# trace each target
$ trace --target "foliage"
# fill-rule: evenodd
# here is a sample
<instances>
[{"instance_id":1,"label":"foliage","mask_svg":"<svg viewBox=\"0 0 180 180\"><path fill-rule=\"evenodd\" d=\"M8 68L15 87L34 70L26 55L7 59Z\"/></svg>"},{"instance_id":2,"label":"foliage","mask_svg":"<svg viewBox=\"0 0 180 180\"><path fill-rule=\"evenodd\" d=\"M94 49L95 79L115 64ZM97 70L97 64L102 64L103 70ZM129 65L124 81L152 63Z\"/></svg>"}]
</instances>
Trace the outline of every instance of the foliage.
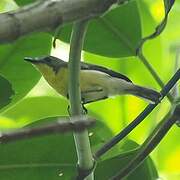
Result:
<instances>
[{"instance_id":1,"label":"foliage","mask_svg":"<svg viewBox=\"0 0 180 180\"><path fill-rule=\"evenodd\" d=\"M49 33L37 33L21 38L12 44L4 45L0 45L0 126L2 132L20 128L26 125L31 126L37 126L55 120L59 117L66 116L68 103L65 99L58 95L42 80L38 83L40 75L33 67L23 61L25 56L33 57L50 54L52 45L53 32ZM165 10L161 0L154 1L148 0L141 1L135 0L123 5L110 11L102 17L92 20L89 25L84 48L84 60L88 62L105 66L117 71L125 74L133 80L133 82L149 87L160 89L158 85L142 62L136 55L136 50L141 39L153 33L156 27L164 17L164 12L168 12L175 1L165 0ZM76 171L75 165L76 161L75 147L71 133L67 135L53 135L14 142L7 144L2 144L0 148L0 178L9 180L22 179L61 179L68 179L75 177ZM90 130L91 137L90 138L93 152L100 148L103 144L133 120L145 106L147 103L135 97L127 96L122 96L93 103L87 106L89 114L98 120L96 127ZM138 153L138 144L141 144L160 120L161 120L171 107L167 99L166 99L147 117L145 122L137 127L130 135L104 155L98 163L94 176L98 179L108 179L122 168ZM167 82L174 73L175 57L178 52L180 32L177 30L180 26L178 21L180 1L177 0L174 5L170 13L166 28L162 34L155 39L146 42L143 49L144 54L149 62L163 82ZM159 176L174 180L180 179L180 166L179 162L180 144L178 140L180 137L179 128L175 125L151 155L127 179L130 180L144 178L151 180L155 179ZM71 29L71 24L62 28L58 34L58 37L61 41L59 52L61 52L63 41L68 43ZM32 0L16 0L16 3L21 6L32 2ZM3 7L5 8L5 3L10 4L12 1L4 1Z\"/></svg>"}]
</instances>

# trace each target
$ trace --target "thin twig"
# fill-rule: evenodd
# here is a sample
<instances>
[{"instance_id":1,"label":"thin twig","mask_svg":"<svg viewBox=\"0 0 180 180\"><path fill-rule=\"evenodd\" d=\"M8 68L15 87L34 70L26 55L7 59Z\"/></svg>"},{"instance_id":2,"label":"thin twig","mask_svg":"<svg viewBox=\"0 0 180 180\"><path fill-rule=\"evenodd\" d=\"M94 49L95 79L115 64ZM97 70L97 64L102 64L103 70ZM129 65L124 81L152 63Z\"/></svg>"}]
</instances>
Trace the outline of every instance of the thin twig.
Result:
<instances>
[{"instance_id":1,"label":"thin twig","mask_svg":"<svg viewBox=\"0 0 180 180\"><path fill-rule=\"evenodd\" d=\"M56 122L50 124L32 128L25 128L17 130L13 132L6 133L2 133L0 136L0 143L7 143L23 139L28 139L34 137L45 135L53 134L58 133L72 132L73 131L78 132L82 131L87 128L92 126L95 122L95 120L88 118L89 119L79 120L78 121L76 117L74 121L73 122L69 121L68 122L66 118L66 121L59 120ZM81 119L80 116L78 119ZM69 120L69 118L67 119ZM63 120L65 120L64 118Z\"/></svg>"}]
</instances>

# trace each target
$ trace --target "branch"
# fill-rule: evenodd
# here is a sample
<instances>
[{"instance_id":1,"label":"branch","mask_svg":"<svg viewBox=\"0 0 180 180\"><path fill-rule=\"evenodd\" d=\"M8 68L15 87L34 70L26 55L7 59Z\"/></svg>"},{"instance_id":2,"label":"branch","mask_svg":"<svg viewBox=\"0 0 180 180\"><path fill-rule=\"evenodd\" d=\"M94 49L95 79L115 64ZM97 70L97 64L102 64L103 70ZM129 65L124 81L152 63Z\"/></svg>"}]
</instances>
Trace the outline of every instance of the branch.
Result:
<instances>
[{"instance_id":1,"label":"branch","mask_svg":"<svg viewBox=\"0 0 180 180\"><path fill-rule=\"evenodd\" d=\"M118 143L125 137L137 126L149 115L158 104L149 104L133 121L118 134L110 140L102 147L95 153L95 158L97 159L99 158L114 146ZM177 82L179 80L180 76L180 69L178 69L178 70L174 75L164 87L161 91L162 96L162 100L172 88Z\"/></svg>"},{"instance_id":2,"label":"branch","mask_svg":"<svg viewBox=\"0 0 180 180\"><path fill-rule=\"evenodd\" d=\"M0 143L6 143L23 139L28 139L33 137L45 135L57 133L62 133L74 131L80 132L78 131L83 131L85 128L90 127L95 124L95 120L88 118L84 120L77 120L77 118L74 118L76 119L72 122L68 121L64 119L63 118L64 122L63 123L62 119L57 121L57 122L42 126L34 128L27 128L21 129L17 131L8 133L2 133L0 137Z\"/></svg>"},{"instance_id":3,"label":"branch","mask_svg":"<svg viewBox=\"0 0 180 180\"><path fill-rule=\"evenodd\" d=\"M48 31L56 29L58 26L62 25L79 20L92 18L101 15L106 11L107 11L112 4L117 3L118 0L49 0L43 1L45 0L41 0L29 5L25 6L17 10L5 13L0 14L0 43L5 43L13 41L24 35L34 32L41 31ZM119 2L123 2L127 0L119 0Z\"/></svg>"},{"instance_id":4,"label":"branch","mask_svg":"<svg viewBox=\"0 0 180 180\"><path fill-rule=\"evenodd\" d=\"M72 33L71 38L70 49L69 58L69 62L68 66L69 70L69 81L68 79L69 85L68 84L69 89L69 93L70 107L71 116L80 116L83 112L81 103L80 82L80 68L81 52L88 23L87 20L82 20L84 21L77 22L74 24ZM74 133L74 137L75 141L77 154L78 158L78 167L79 173L77 179L80 180L85 179L86 175L87 176L86 180L93 180L93 173L91 173L91 171L94 167L94 163L91 151L90 143L89 139L88 132L89 131L85 130L80 133ZM73 117L72 120L73 122ZM90 175L89 174L90 171Z\"/></svg>"}]
</instances>

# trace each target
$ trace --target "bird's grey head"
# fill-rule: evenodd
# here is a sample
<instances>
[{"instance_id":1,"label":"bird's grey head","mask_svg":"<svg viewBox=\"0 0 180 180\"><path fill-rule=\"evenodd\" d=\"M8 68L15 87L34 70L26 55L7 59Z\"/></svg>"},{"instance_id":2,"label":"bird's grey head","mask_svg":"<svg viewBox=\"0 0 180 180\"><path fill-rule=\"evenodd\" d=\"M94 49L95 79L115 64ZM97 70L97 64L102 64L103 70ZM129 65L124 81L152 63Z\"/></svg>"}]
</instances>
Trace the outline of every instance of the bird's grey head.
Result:
<instances>
[{"instance_id":1,"label":"bird's grey head","mask_svg":"<svg viewBox=\"0 0 180 180\"><path fill-rule=\"evenodd\" d=\"M67 64L66 62L60 59L53 56L47 56L43 57L35 57L37 58L25 57L24 60L25 60L32 63L33 64L37 66L39 65L43 65L43 64L48 66L52 68L55 73L57 73L60 67L61 67Z\"/></svg>"}]
</instances>

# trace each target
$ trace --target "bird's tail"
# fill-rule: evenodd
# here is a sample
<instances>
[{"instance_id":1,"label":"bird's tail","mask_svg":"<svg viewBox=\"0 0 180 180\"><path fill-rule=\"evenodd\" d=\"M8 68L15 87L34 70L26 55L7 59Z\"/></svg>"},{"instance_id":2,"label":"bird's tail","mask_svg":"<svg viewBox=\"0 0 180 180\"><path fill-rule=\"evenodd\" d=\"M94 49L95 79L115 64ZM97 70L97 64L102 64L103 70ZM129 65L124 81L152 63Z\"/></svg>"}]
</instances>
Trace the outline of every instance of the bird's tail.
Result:
<instances>
[{"instance_id":1,"label":"bird's tail","mask_svg":"<svg viewBox=\"0 0 180 180\"><path fill-rule=\"evenodd\" d=\"M151 102L152 103L156 103L160 102L161 96L162 95L158 92L152 89L150 89L148 88L135 85L132 85L135 87L128 90L130 94L134 95L147 100Z\"/></svg>"}]
</instances>

